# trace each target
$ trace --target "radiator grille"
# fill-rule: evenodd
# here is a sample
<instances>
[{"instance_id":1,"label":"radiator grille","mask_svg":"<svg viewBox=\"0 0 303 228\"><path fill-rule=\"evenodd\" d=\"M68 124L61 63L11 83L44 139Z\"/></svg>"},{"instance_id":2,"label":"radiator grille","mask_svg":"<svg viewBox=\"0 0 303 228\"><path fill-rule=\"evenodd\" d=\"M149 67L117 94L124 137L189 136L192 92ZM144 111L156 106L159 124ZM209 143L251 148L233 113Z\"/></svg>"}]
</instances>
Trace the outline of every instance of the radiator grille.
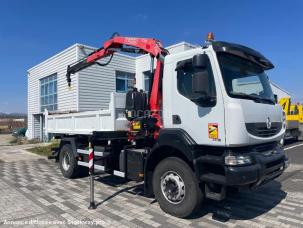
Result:
<instances>
[{"instance_id":1,"label":"radiator grille","mask_svg":"<svg viewBox=\"0 0 303 228\"><path fill-rule=\"evenodd\" d=\"M279 133L282 127L282 123L280 122L272 122L270 128L267 127L267 124L262 122L263 123L246 123L246 128L249 133L255 136L262 137L270 137L275 135Z\"/></svg>"}]
</instances>

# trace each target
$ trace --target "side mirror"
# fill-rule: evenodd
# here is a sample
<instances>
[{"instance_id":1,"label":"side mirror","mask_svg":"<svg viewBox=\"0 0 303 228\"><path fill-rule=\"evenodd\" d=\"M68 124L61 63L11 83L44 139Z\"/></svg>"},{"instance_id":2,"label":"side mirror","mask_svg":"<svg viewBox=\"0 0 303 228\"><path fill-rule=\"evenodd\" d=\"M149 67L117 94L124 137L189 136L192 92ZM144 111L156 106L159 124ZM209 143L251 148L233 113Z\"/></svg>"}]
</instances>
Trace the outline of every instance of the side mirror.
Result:
<instances>
[{"instance_id":1,"label":"side mirror","mask_svg":"<svg viewBox=\"0 0 303 228\"><path fill-rule=\"evenodd\" d=\"M214 97L211 91L209 86L210 78L208 71L204 70L203 71L195 72L192 77L192 92L197 95L193 97L195 98L190 99L197 104L203 107L211 107L215 105L216 101L216 97Z\"/></svg>"},{"instance_id":2,"label":"side mirror","mask_svg":"<svg viewBox=\"0 0 303 228\"><path fill-rule=\"evenodd\" d=\"M193 55L192 62L192 66L195 68L203 69L207 68L209 61L209 59L207 55L205 54L198 54L194 56Z\"/></svg>"},{"instance_id":3,"label":"side mirror","mask_svg":"<svg viewBox=\"0 0 303 228\"><path fill-rule=\"evenodd\" d=\"M200 94L207 95L209 94L209 75L207 71L205 70L203 71L195 72L192 77L192 92L196 94Z\"/></svg>"},{"instance_id":4,"label":"side mirror","mask_svg":"<svg viewBox=\"0 0 303 228\"><path fill-rule=\"evenodd\" d=\"M205 54L197 54L190 59L184 60L177 63L177 66L175 70L178 71L184 69L188 67L192 67L198 69L203 69L207 68L207 67L209 63L209 59L207 55Z\"/></svg>"}]
</instances>

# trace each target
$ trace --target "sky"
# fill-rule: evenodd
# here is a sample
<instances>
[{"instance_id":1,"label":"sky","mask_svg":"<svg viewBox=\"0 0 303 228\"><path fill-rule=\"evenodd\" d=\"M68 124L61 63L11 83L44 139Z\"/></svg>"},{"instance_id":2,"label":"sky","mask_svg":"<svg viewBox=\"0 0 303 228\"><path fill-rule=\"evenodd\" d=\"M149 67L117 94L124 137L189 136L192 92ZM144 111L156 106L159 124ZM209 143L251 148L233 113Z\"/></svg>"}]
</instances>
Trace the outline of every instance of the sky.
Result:
<instances>
[{"instance_id":1,"label":"sky","mask_svg":"<svg viewBox=\"0 0 303 228\"><path fill-rule=\"evenodd\" d=\"M246 45L259 51L274 63L275 69L268 71L269 79L284 89L290 92L294 101L303 101L303 0L279 0L228 0L197 1L189 0L184 1L172 0L163 1L153 0L120 0L111 1L75 0L0 0L0 112L27 112L27 70L71 45L77 43L98 47L115 32L119 32L122 36L153 37L162 41L165 46L184 41L203 45L207 32L214 32L216 40L227 41Z\"/></svg>"}]
</instances>

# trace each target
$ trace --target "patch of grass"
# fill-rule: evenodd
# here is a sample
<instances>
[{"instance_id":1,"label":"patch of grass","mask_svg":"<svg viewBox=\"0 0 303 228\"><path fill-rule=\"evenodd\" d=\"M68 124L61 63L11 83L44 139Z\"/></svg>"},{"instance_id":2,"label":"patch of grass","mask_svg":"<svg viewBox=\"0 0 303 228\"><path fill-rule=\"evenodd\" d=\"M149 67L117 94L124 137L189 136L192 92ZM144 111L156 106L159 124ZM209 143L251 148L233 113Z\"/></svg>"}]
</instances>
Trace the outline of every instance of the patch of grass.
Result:
<instances>
[{"instance_id":1,"label":"patch of grass","mask_svg":"<svg viewBox=\"0 0 303 228\"><path fill-rule=\"evenodd\" d=\"M40 143L42 142L38 139L29 139L31 140L27 140L26 143L29 144L35 144Z\"/></svg>"},{"instance_id":2,"label":"patch of grass","mask_svg":"<svg viewBox=\"0 0 303 228\"><path fill-rule=\"evenodd\" d=\"M29 140L25 137L19 137L21 136L15 137L15 136L8 142L12 145L18 145L33 144L37 144L42 142L38 139L31 139Z\"/></svg>"},{"instance_id":3,"label":"patch of grass","mask_svg":"<svg viewBox=\"0 0 303 228\"><path fill-rule=\"evenodd\" d=\"M47 157L52 155L51 150L52 150L52 146L50 145L46 145L48 146L41 146L28 149L28 151L29 151L36 154L43 156L47 156Z\"/></svg>"},{"instance_id":4,"label":"patch of grass","mask_svg":"<svg viewBox=\"0 0 303 228\"><path fill-rule=\"evenodd\" d=\"M52 149L54 148L58 148L60 143L60 141L58 140L54 140L49 144L44 146L40 146L28 149L28 151L29 151L36 154L43 156L47 156L47 157L52 155Z\"/></svg>"}]
</instances>

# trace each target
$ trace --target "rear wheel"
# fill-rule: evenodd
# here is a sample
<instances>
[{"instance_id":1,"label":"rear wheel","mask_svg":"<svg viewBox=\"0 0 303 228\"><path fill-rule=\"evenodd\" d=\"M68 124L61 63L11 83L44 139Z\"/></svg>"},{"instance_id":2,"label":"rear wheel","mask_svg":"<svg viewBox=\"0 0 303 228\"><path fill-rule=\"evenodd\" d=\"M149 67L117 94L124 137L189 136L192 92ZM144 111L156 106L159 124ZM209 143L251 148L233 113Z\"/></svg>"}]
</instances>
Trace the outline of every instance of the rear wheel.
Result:
<instances>
[{"instance_id":1,"label":"rear wheel","mask_svg":"<svg viewBox=\"0 0 303 228\"><path fill-rule=\"evenodd\" d=\"M78 166L76 158L72 150L72 149L71 145L67 144L65 144L61 149L60 151L59 160L60 169L64 177L68 178L72 178L77 177L80 173L80 168L82 168Z\"/></svg>"},{"instance_id":2,"label":"rear wheel","mask_svg":"<svg viewBox=\"0 0 303 228\"><path fill-rule=\"evenodd\" d=\"M162 210L172 215L182 218L188 217L190 215L199 208L201 202L203 197L202 192L200 188L196 178L192 170L187 163L180 159L175 157L171 157L165 159L159 163L154 172L153 177L153 190L156 198Z\"/></svg>"}]
</instances>

